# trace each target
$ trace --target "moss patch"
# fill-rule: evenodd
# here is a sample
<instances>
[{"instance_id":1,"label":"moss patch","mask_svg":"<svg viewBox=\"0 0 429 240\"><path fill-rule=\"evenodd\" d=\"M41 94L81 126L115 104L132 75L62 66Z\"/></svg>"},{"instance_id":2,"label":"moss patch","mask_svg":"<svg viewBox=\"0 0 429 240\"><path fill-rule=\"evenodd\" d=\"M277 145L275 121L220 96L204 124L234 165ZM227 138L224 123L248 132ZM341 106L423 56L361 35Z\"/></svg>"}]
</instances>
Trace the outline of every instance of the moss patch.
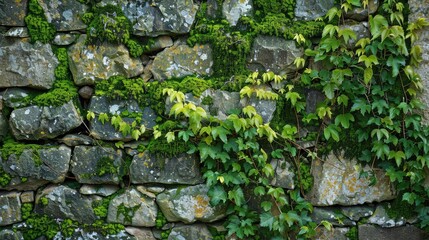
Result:
<instances>
[{"instance_id":1,"label":"moss patch","mask_svg":"<svg viewBox=\"0 0 429 240\"><path fill-rule=\"evenodd\" d=\"M47 21L42 7L39 4L37 0L30 0L28 4L29 6L28 14L25 18L25 22L29 32L31 39L32 43L39 41L43 43L47 43L53 40L56 32L54 26Z\"/></svg>"}]
</instances>

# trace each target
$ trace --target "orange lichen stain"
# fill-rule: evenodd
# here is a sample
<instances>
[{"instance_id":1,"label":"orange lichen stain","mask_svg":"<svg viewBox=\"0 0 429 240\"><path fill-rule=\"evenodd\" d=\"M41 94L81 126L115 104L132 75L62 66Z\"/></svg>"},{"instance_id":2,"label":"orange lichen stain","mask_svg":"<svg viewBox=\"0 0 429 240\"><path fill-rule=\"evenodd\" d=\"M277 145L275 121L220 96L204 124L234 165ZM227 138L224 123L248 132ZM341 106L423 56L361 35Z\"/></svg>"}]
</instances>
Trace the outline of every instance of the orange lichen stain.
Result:
<instances>
[{"instance_id":1,"label":"orange lichen stain","mask_svg":"<svg viewBox=\"0 0 429 240\"><path fill-rule=\"evenodd\" d=\"M204 215L207 211L207 207L209 203L207 199L203 196L202 195L198 195L195 197L196 203L195 207L194 205L195 212L195 216L198 218L200 218L204 216Z\"/></svg>"}]
</instances>

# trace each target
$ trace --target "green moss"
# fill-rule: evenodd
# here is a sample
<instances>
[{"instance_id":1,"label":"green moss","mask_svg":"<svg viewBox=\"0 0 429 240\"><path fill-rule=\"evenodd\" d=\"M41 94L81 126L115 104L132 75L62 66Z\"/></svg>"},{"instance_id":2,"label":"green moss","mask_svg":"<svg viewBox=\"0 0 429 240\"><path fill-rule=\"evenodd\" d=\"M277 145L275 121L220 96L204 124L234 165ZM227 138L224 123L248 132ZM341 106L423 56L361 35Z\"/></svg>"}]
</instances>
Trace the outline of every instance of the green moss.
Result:
<instances>
[{"instance_id":1,"label":"green moss","mask_svg":"<svg viewBox=\"0 0 429 240\"><path fill-rule=\"evenodd\" d=\"M355 226L351 227L350 230L344 235L350 240L356 240L360 239L358 237L358 228Z\"/></svg>"},{"instance_id":2,"label":"green moss","mask_svg":"<svg viewBox=\"0 0 429 240\"><path fill-rule=\"evenodd\" d=\"M140 103L145 102L145 92L144 87L145 83L144 83L143 79L139 78L133 79L129 79L122 76L114 76L104 80L97 82L95 92L96 95L103 95L108 97L112 99L120 99L124 100L133 99Z\"/></svg>"},{"instance_id":3,"label":"green moss","mask_svg":"<svg viewBox=\"0 0 429 240\"><path fill-rule=\"evenodd\" d=\"M70 219L66 219L62 221L59 226L60 227L60 231L63 236L67 238L72 236L75 230L79 225L78 222L74 221Z\"/></svg>"},{"instance_id":4,"label":"green moss","mask_svg":"<svg viewBox=\"0 0 429 240\"><path fill-rule=\"evenodd\" d=\"M209 96L207 96L203 98L201 102L203 105L213 105L213 98Z\"/></svg>"},{"instance_id":5,"label":"green moss","mask_svg":"<svg viewBox=\"0 0 429 240\"><path fill-rule=\"evenodd\" d=\"M15 154L18 159L21 154L22 154L24 150L30 149L35 155L34 159L41 161L38 152L39 149L46 148L46 147L41 145L35 144L28 144L16 142L13 138L9 138L4 141L4 142L2 147L0 148L1 154L2 159L6 160L8 159L10 155Z\"/></svg>"},{"instance_id":6,"label":"green moss","mask_svg":"<svg viewBox=\"0 0 429 240\"><path fill-rule=\"evenodd\" d=\"M4 170L1 166L0 168L0 186L4 187L7 186L10 182L12 178L10 174L4 171Z\"/></svg>"},{"instance_id":7,"label":"green moss","mask_svg":"<svg viewBox=\"0 0 429 240\"><path fill-rule=\"evenodd\" d=\"M48 205L49 201L49 199L45 197L41 197L40 199L40 203L44 206Z\"/></svg>"},{"instance_id":8,"label":"green moss","mask_svg":"<svg viewBox=\"0 0 429 240\"><path fill-rule=\"evenodd\" d=\"M98 232L105 236L108 235L112 235L117 234L122 231L126 229L125 228L122 224L112 223L107 223L101 220L96 220L93 224L85 226L85 230L89 231L93 231Z\"/></svg>"},{"instance_id":9,"label":"green moss","mask_svg":"<svg viewBox=\"0 0 429 240\"><path fill-rule=\"evenodd\" d=\"M29 218L32 212L33 208L33 204L31 203L23 203L21 206L21 215L23 220L25 220Z\"/></svg>"},{"instance_id":10,"label":"green moss","mask_svg":"<svg viewBox=\"0 0 429 240\"><path fill-rule=\"evenodd\" d=\"M60 231L60 228L55 220L50 218L45 215L40 215L33 213L25 220L25 225L19 224L21 225L15 225L14 230L19 231L23 234L24 239L36 239L40 237L45 236L49 239L53 239L56 234Z\"/></svg>"},{"instance_id":11,"label":"green moss","mask_svg":"<svg viewBox=\"0 0 429 240\"><path fill-rule=\"evenodd\" d=\"M156 155L161 158L162 157L173 157L178 155L182 153L186 153L189 149L189 147L188 143L186 143L180 140L176 140L172 142L168 143L166 139L164 138L160 138L156 139L152 139L146 149L147 150L151 153Z\"/></svg>"},{"instance_id":12,"label":"green moss","mask_svg":"<svg viewBox=\"0 0 429 240\"><path fill-rule=\"evenodd\" d=\"M43 43L47 43L54 39L56 31L53 25L47 22L43 9L39 4L37 0L29 0L29 9L28 14L25 18L26 25L28 29L31 38L31 42L39 41Z\"/></svg>"},{"instance_id":13,"label":"green moss","mask_svg":"<svg viewBox=\"0 0 429 240\"><path fill-rule=\"evenodd\" d=\"M299 172L299 176L298 180L301 188L304 192L308 192L312 188L314 183L314 179L311 173L311 167L309 164L301 162L298 167Z\"/></svg>"},{"instance_id":14,"label":"green moss","mask_svg":"<svg viewBox=\"0 0 429 240\"><path fill-rule=\"evenodd\" d=\"M111 157L102 157L97 161L96 168L97 173L96 173L98 176L102 176L106 174L118 174L119 170L119 166L115 166L114 161Z\"/></svg>"},{"instance_id":15,"label":"green moss","mask_svg":"<svg viewBox=\"0 0 429 240\"><path fill-rule=\"evenodd\" d=\"M124 218L124 223L127 223L131 224L132 223L132 219L134 216L136 211L139 209L140 205L137 205L133 207L127 207L122 203L118 206L117 211L117 217L118 219L121 214Z\"/></svg>"},{"instance_id":16,"label":"green moss","mask_svg":"<svg viewBox=\"0 0 429 240\"><path fill-rule=\"evenodd\" d=\"M293 19L294 17L294 11L296 3L296 1L294 0L254 0L253 3L255 10L255 17L259 19L260 19L264 18L267 14L272 13L276 14L281 13L282 13L289 19Z\"/></svg>"},{"instance_id":17,"label":"green moss","mask_svg":"<svg viewBox=\"0 0 429 240\"><path fill-rule=\"evenodd\" d=\"M163 226L167 223L167 219L166 218L162 212L163 211L159 211L157 212L156 223L155 228L158 229L162 229Z\"/></svg>"},{"instance_id":18,"label":"green moss","mask_svg":"<svg viewBox=\"0 0 429 240\"><path fill-rule=\"evenodd\" d=\"M402 217L406 219L410 219L416 216L415 207L407 202L402 200L402 195L399 195L399 196L390 202L386 202L382 204L388 216L393 219L398 219Z\"/></svg>"}]
</instances>

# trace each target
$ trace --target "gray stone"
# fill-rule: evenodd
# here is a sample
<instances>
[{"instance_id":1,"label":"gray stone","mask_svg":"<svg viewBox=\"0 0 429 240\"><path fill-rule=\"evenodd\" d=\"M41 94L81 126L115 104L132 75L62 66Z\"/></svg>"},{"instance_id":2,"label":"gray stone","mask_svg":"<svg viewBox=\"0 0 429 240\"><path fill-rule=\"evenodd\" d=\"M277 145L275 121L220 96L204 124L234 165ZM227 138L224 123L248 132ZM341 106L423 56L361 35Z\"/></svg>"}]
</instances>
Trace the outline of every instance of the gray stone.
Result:
<instances>
[{"instance_id":1,"label":"gray stone","mask_svg":"<svg viewBox=\"0 0 429 240\"><path fill-rule=\"evenodd\" d=\"M126 227L125 230L127 233L135 237L136 239L137 240L156 240L156 239L153 235L151 230L149 229L140 228L132 227Z\"/></svg>"},{"instance_id":2,"label":"gray stone","mask_svg":"<svg viewBox=\"0 0 429 240\"><path fill-rule=\"evenodd\" d=\"M106 113L112 115L120 115L121 113L126 111L131 114L138 114L141 118L141 124L145 125L146 128L151 128L156 125L155 121L157 117L155 113L151 108L147 107L141 109L136 101L132 100L111 100L104 96L92 96L90 103L89 110L93 112L97 115L101 113ZM121 132L115 129L113 125L108 122L102 123L97 117L91 120L90 125L90 135L97 139L105 140L128 141L133 139L130 134L124 136ZM130 124L136 119L127 117L122 117L123 120Z\"/></svg>"},{"instance_id":3,"label":"gray stone","mask_svg":"<svg viewBox=\"0 0 429 240\"><path fill-rule=\"evenodd\" d=\"M401 226L405 225L408 221L403 217L398 217L400 218L396 219L389 217L384 206L380 205L378 205L375 211L372 216L368 219L367 223L378 225L384 228L388 228Z\"/></svg>"},{"instance_id":4,"label":"gray stone","mask_svg":"<svg viewBox=\"0 0 429 240\"><path fill-rule=\"evenodd\" d=\"M350 230L350 228L342 227L334 227L330 230L326 229L326 228L322 226L316 228L316 235L314 239L317 240L350 240L346 235Z\"/></svg>"},{"instance_id":5,"label":"gray stone","mask_svg":"<svg viewBox=\"0 0 429 240\"><path fill-rule=\"evenodd\" d=\"M294 180L295 175L293 171L291 164L283 158L284 159L274 159L270 162L274 170L274 178L272 179L270 184L273 186L278 187L290 189L295 189Z\"/></svg>"},{"instance_id":6,"label":"gray stone","mask_svg":"<svg viewBox=\"0 0 429 240\"><path fill-rule=\"evenodd\" d=\"M0 231L0 239L5 240L24 240L24 238L21 232L17 231L15 231L8 229L4 229Z\"/></svg>"},{"instance_id":7,"label":"gray stone","mask_svg":"<svg viewBox=\"0 0 429 240\"><path fill-rule=\"evenodd\" d=\"M145 195L149 197L154 199L156 198L156 194L155 194L147 189L146 187L139 185L140 186L136 186L136 190Z\"/></svg>"},{"instance_id":8,"label":"gray stone","mask_svg":"<svg viewBox=\"0 0 429 240\"><path fill-rule=\"evenodd\" d=\"M374 212L374 207L368 206L352 206L350 207L342 207L341 209L341 213L353 221L358 221L363 218L371 216Z\"/></svg>"},{"instance_id":9,"label":"gray stone","mask_svg":"<svg viewBox=\"0 0 429 240\"><path fill-rule=\"evenodd\" d=\"M77 134L68 134L63 137L59 139L58 140L58 141L67 145L68 146L72 147L80 145L90 145L94 144L94 140L90 137L85 135Z\"/></svg>"},{"instance_id":10,"label":"gray stone","mask_svg":"<svg viewBox=\"0 0 429 240\"><path fill-rule=\"evenodd\" d=\"M261 72L272 71L277 74L281 74L281 75L294 72L298 70L293 61L298 57L304 57L304 50L296 45L296 42L292 40L286 40L282 38L278 37L270 36L259 36L254 39L253 45L248 59L248 69L252 71L257 71Z\"/></svg>"},{"instance_id":11,"label":"gray stone","mask_svg":"<svg viewBox=\"0 0 429 240\"><path fill-rule=\"evenodd\" d=\"M323 221L327 221L331 223L332 223L333 226L352 226L356 225L356 223L347 218L343 215L340 212L339 214L337 209L332 207L326 207L322 208L318 207L314 207L313 211L310 216L312 220L318 224L319 224Z\"/></svg>"},{"instance_id":12,"label":"gray stone","mask_svg":"<svg viewBox=\"0 0 429 240\"><path fill-rule=\"evenodd\" d=\"M9 128L8 123L5 117L4 117L2 112L0 110L0 141L4 141L2 140L7 136L9 132Z\"/></svg>"},{"instance_id":13,"label":"gray stone","mask_svg":"<svg viewBox=\"0 0 429 240\"><path fill-rule=\"evenodd\" d=\"M71 149L66 146L62 145L57 147L53 146L36 150L30 148L26 149L18 156L16 154L12 154L6 159L1 159L1 166L12 178L9 184L4 189L35 190L48 182L57 183L63 182L68 171L71 154Z\"/></svg>"},{"instance_id":14,"label":"gray stone","mask_svg":"<svg viewBox=\"0 0 429 240\"><path fill-rule=\"evenodd\" d=\"M325 100L325 95L321 92L317 90L308 90L306 93L306 113L316 113L317 105Z\"/></svg>"},{"instance_id":15,"label":"gray stone","mask_svg":"<svg viewBox=\"0 0 429 240\"><path fill-rule=\"evenodd\" d=\"M89 99L93 96L94 90L92 87L88 86L82 86L84 87L80 88L78 92L80 96L84 99Z\"/></svg>"},{"instance_id":16,"label":"gray stone","mask_svg":"<svg viewBox=\"0 0 429 240\"><path fill-rule=\"evenodd\" d=\"M0 2L0 25L11 26L25 26L25 23L24 18L27 14L27 9L28 1L7 0L3 0L1 1Z\"/></svg>"},{"instance_id":17,"label":"gray stone","mask_svg":"<svg viewBox=\"0 0 429 240\"><path fill-rule=\"evenodd\" d=\"M82 120L77 110L72 101L70 101L61 106L55 107L51 106L47 107L31 106L14 110L10 116L9 123L14 137L19 140L27 140L50 139L66 133L82 124Z\"/></svg>"},{"instance_id":18,"label":"gray stone","mask_svg":"<svg viewBox=\"0 0 429 240\"><path fill-rule=\"evenodd\" d=\"M25 38L29 37L28 29L25 27L15 27L10 29L3 35L7 37Z\"/></svg>"},{"instance_id":19,"label":"gray stone","mask_svg":"<svg viewBox=\"0 0 429 240\"><path fill-rule=\"evenodd\" d=\"M155 226L155 223L158 209L155 203L154 199L147 197L141 194L135 189L131 188L126 190L123 194L119 195L112 199L109 205L109 209L107 219L108 222L116 223L120 223L126 225L141 227L151 227Z\"/></svg>"},{"instance_id":20,"label":"gray stone","mask_svg":"<svg viewBox=\"0 0 429 240\"><path fill-rule=\"evenodd\" d=\"M347 47L350 49L354 49L355 47L355 45L360 39L365 38L370 38L370 32L368 28L368 22L361 22L357 23L353 22L348 22L345 24L340 26L340 29L350 29L355 32L357 39L355 40L351 38L350 39L347 44Z\"/></svg>"},{"instance_id":21,"label":"gray stone","mask_svg":"<svg viewBox=\"0 0 429 240\"><path fill-rule=\"evenodd\" d=\"M4 104L8 107L13 108L17 108L24 107L29 103L26 103L26 101L34 91L28 90L29 89L17 88L9 88L4 91L0 93L4 101Z\"/></svg>"},{"instance_id":22,"label":"gray stone","mask_svg":"<svg viewBox=\"0 0 429 240\"><path fill-rule=\"evenodd\" d=\"M234 110L241 109L242 107L240 101L240 94L237 92L229 92L220 90L208 89L202 93L200 98L200 102L206 97L211 97L213 104L207 106L202 106L206 111L209 114L213 116L222 120L226 119L229 114Z\"/></svg>"},{"instance_id":23,"label":"gray stone","mask_svg":"<svg viewBox=\"0 0 429 240\"><path fill-rule=\"evenodd\" d=\"M295 17L299 20L313 20L326 14L330 8L334 7L334 0L296 0L295 15Z\"/></svg>"},{"instance_id":24,"label":"gray stone","mask_svg":"<svg viewBox=\"0 0 429 240\"><path fill-rule=\"evenodd\" d=\"M145 52L156 52L164 49L165 48L173 46L173 41L171 37L169 36L159 36L154 39L154 43L150 45L148 50Z\"/></svg>"},{"instance_id":25,"label":"gray stone","mask_svg":"<svg viewBox=\"0 0 429 240\"><path fill-rule=\"evenodd\" d=\"M32 191L24 191L26 192L22 192L20 196L21 203L30 203L34 202L35 198L34 197L34 192Z\"/></svg>"},{"instance_id":26,"label":"gray stone","mask_svg":"<svg viewBox=\"0 0 429 240\"><path fill-rule=\"evenodd\" d=\"M252 0L225 0L224 2L223 0L223 5L222 12L224 16L230 24L231 26L235 26L237 23L240 17L245 16L250 16L252 15L253 7Z\"/></svg>"},{"instance_id":27,"label":"gray stone","mask_svg":"<svg viewBox=\"0 0 429 240\"><path fill-rule=\"evenodd\" d=\"M119 190L119 187L115 185L88 185L84 184L79 190L80 193L86 195L92 195L109 196L113 194Z\"/></svg>"},{"instance_id":28,"label":"gray stone","mask_svg":"<svg viewBox=\"0 0 429 240\"><path fill-rule=\"evenodd\" d=\"M75 44L72 45L68 50L69 64L70 70L73 76L75 84L80 86L85 85L94 85L96 81L119 75L129 78L140 75L143 71L143 66L140 59L130 57L128 50L126 46L108 43L104 43L98 46L90 45L85 44L86 35L81 35Z\"/></svg>"},{"instance_id":29,"label":"gray stone","mask_svg":"<svg viewBox=\"0 0 429 240\"><path fill-rule=\"evenodd\" d=\"M198 6L198 5L191 0L177 0L173 1L169 0L159 0L150 4L145 0L138 0L130 2L128 0L122 7L126 16L130 19L133 24L134 34L144 36L153 36L177 34L184 34L189 32L194 21Z\"/></svg>"},{"instance_id":30,"label":"gray stone","mask_svg":"<svg viewBox=\"0 0 429 240\"><path fill-rule=\"evenodd\" d=\"M186 184L193 185L203 182L199 167L199 160L195 155L181 154L177 156L170 157L159 154L153 154L146 151L134 156L130 168L130 178L132 183L137 184L152 183L175 184Z\"/></svg>"},{"instance_id":31,"label":"gray stone","mask_svg":"<svg viewBox=\"0 0 429 240\"><path fill-rule=\"evenodd\" d=\"M345 14L345 18L353 19L359 21L367 20L369 15L373 15L377 10L379 6L379 1L377 0L369 0L368 5L366 8L360 7L362 8L354 8L350 11L346 13Z\"/></svg>"},{"instance_id":32,"label":"gray stone","mask_svg":"<svg viewBox=\"0 0 429 240\"><path fill-rule=\"evenodd\" d=\"M46 18L49 23L53 24L57 31L66 31L86 29L86 25L82 22L81 17L88 9L87 5L74 0L38 0L39 5L43 8L44 12Z\"/></svg>"},{"instance_id":33,"label":"gray stone","mask_svg":"<svg viewBox=\"0 0 429 240\"><path fill-rule=\"evenodd\" d=\"M74 149L73 155L70 166L71 166L71 171L74 175L79 183L98 184L118 184L121 179L119 175L122 169L123 162L122 155L122 151L107 147L97 146L76 146Z\"/></svg>"},{"instance_id":34,"label":"gray stone","mask_svg":"<svg viewBox=\"0 0 429 240\"><path fill-rule=\"evenodd\" d=\"M71 219L80 223L90 224L94 222L96 218L92 208L92 202L90 198L81 195L78 191L63 185L55 186L56 185L51 185L42 190L37 193L36 197L36 201L35 212L39 214L45 214L50 217L56 219L56 218L63 219Z\"/></svg>"},{"instance_id":35,"label":"gray stone","mask_svg":"<svg viewBox=\"0 0 429 240\"><path fill-rule=\"evenodd\" d=\"M186 45L176 45L165 49L156 55L154 59L151 71L156 80L163 80L171 78L181 78L190 75L211 75L213 62L211 48L207 45L195 45L193 48Z\"/></svg>"},{"instance_id":36,"label":"gray stone","mask_svg":"<svg viewBox=\"0 0 429 240\"><path fill-rule=\"evenodd\" d=\"M180 188L169 189L157 195L156 201L162 212L168 221L171 222L181 221L185 223L192 223L197 221L208 222L213 222L222 218L226 215L225 206L218 205L214 207L210 205L210 200L207 194L209 188L204 184L191 186Z\"/></svg>"},{"instance_id":37,"label":"gray stone","mask_svg":"<svg viewBox=\"0 0 429 240\"><path fill-rule=\"evenodd\" d=\"M16 223L21 221L21 210L20 193L16 192L9 192L7 193L0 193L0 204L1 208L0 215L0 226L5 226L11 224Z\"/></svg>"},{"instance_id":38,"label":"gray stone","mask_svg":"<svg viewBox=\"0 0 429 240\"><path fill-rule=\"evenodd\" d=\"M357 163L355 159L346 159L342 156L337 156L331 153L322 161L318 159L312 161L312 172L314 179L314 185L311 191L307 196L308 200L315 206L322 206L341 205L348 206L366 203L377 202L394 199L396 195L394 188L386 174L383 170L371 168L369 165L363 166ZM371 185L371 178L360 177L360 171L373 172L377 181L374 185Z\"/></svg>"},{"instance_id":39,"label":"gray stone","mask_svg":"<svg viewBox=\"0 0 429 240\"><path fill-rule=\"evenodd\" d=\"M358 226L359 240L375 240L373 239L382 240L402 239L413 240L424 240L429 238L429 235L422 230L414 226L410 225L400 227L390 228L383 228L376 226L368 224L363 224Z\"/></svg>"},{"instance_id":40,"label":"gray stone","mask_svg":"<svg viewBox=\"0 0 429 240\"><path fill-rule=\"evenodd\" d=\"M56 45L63 46L67 46L73 43L77 40L78 37L77 34L63 33L57 33L54 38L53 41L54 44Z\"/></svg>"},{"instance_id":41,"label":"gray stone","mask_svg":"<svg viewBox=\"0 0 429 240\"><path fill-rule=\"evenodd\" d=\"M106 234L102 232L97 232L97 230L93 231L93 230L88 231L88 230L77 228L73 233L71 237L67 237L67 238L61 234L58 238L54 238L54 239L81 240L113 240L111 239L118 240L139 240L135 237L130 235L125 231L120 231L119 233L115 234Z\"/></svg>"},{"instance_id":42,"label":"gray stone","mask_svg":"<svg viewBox=\"0 0 429 240\"><path fill-rule=\"evenodd\" d=\"M188 226L186 225L174 227L171 231L168 237L168 240L177 240L192 239L205 240L209 240L214 239L212 235L209 231L206 225L202 225L198 224L199 225L190 225Z\"/></svg>"},{"instance_id":43,"label":"gray stone","mask_svg":"<svg viewBox=\"0 0 429 240\"><path fill-rule=\"evenodd\" d=\"M246 106L250 105L254 107L256 111L262 118L264 123L267 123L271 121L274 115L274 113L276 109L276 101L272 100L262 100L254 96L253 95L250 99L248 98L242 99L242 106ZM269 89L267 86L266 90L268 91ZM244 100L244 105L243 103Z\"/></svg>"},{"instance_id":44,"label":"gray stone","mask_svg":"<svg viewBox=\"0 0 429 240\"><path fill-rule=\"evenodd\" d=\"M422 60L415 69L415 72L420 75L423 86L419 96L419 100L424 104L425 108L423 111L424 115L423 122L427 125L429 125L429 77L429 31L426 27L417 33L419 39L413 44L420 46L422 51ZM410 23L415 21L422 17L427 19L429 10L429 0L409 0L409 5L410 9L409 20Z\"/></svg>"},{"instance_id":45,"label":"gray stone","mask_svg":"<svg viewBox=\"0 0 429 240\"><path fill-rule=\"evenodd\" d=\"M0 36L0 80L0 88L9 87L28 87L42 89L47 89L51 88L55 79L54 71L58 64L58 60L53 53L50 44L42 44L38 42L31 44L27 41L23 40L14 40L2 41Z\"/></svg>"}]
</instances>

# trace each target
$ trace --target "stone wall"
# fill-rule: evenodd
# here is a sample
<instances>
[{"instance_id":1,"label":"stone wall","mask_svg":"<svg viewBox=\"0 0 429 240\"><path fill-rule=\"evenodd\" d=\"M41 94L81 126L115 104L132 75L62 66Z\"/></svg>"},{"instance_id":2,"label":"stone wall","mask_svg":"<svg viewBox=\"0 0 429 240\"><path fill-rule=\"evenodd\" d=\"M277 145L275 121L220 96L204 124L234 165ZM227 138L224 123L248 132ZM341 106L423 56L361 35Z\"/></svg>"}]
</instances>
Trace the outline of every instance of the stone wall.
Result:
<instances>
[{"instance_id":1,"label":"stone wall","mask_svg":"<svg viewBox=\"0 0 429 240\"><path fill-rule=\"evenodd\" d=\"M120 7L132 25L132 36L143 43L149 38L153 41L140 57L132 57L125 44L103 42L93 45L86 43L87 35L93 34L81 18L90 7L76 0L37 0L48 22L54 26L56 31L54 39L48 43L32 42L24 20L30 5L28 1L0 0L0 137L4 144L0 158L0 239L24 239L25 226L32 217L41 224L76 225L67 239L212 239L217 237L212 229L223 232L222 220L227 214L225 206L211 206L199 159L196 155L181 153L171 155L140 150L140 145L146 146L152 137L148 135L135 142L131 132L127 134L100 119L100 114L119 115L125 112L129 115L138 116L146 128L151 129L164 113L157 112L154 106L143 106L135 100L112 99L95 93L93 88L96 83L114 76L139 77L145 82L162 82L168 79L189 76L209 76L214 74L213 64L215 60L212 48L209 44L188 45L186 41L194 25L201 1L183 0L147 1L143 0L121 1L101 0L99 6L111 4ZM314 185L305 198L315 207L311 217L316 222L329 221L335 226L332 231L318 227L318 239L352 239L356 230L360 239L425 239L424 233L413 225L415 218L389 217L390 204L396 196L396 191L382 170L375 170L376 184L371 184L371 179L360 177L361 170L369 170L371 166L363 166L355 160L331 153L322 160L314 160L311 165ZM279 74L300 72L293 62L298 57L303 57L304 49L291 40L273 36L260 35L255 38L246 62L248 70L271 71ZM251 105L255 107L265 122L271 121L276 107L275 101L252 99L240 99L239 93L207 88L199 98L188 92L186 98L205 108L211 115L222 118L235 109ZM33 104L28 98L52 92L56 94L55 98L62 98L65 92L55 92L58 68L65 62L78 94L62 104ZM220 1L208 0L209 11L219 9L230 25L236 25L240 16L254 15L252 1L230 0ZM334 4L335 0L296 0L295 17L299 20L312 20L325 14ZM287 189L296 189L294 171L285 159L271 161L276 174L271 184ZM346 15L352 21L349 26L360 36L368 36L367 10L359 9ZM419 44L423 47L423 61L419 71L425 85L429 80L427 69L429 48L426 41L429 31L422 31ZM428 16L429 4L410 0L410 19ZM48 238L65 239L64 234L58 227L45 232ZM310 91L307 100L308 108L314 107L320 97L317 92ZM55 53L57 48L67 48L68 59L60 59ZM374 13L380 4L378 0L370 0L369 13ZM202 103L205 96L214 100L210 106ZM108 228L120 228L125 225L124 230L111 233ZM165 103L167 111L172 106L167 99ZM87 110L97 117L86 116ZM132 123L133 118L122 117ZM32 216L28 216L30 205Z\"/></svg>"}]
</instances>

